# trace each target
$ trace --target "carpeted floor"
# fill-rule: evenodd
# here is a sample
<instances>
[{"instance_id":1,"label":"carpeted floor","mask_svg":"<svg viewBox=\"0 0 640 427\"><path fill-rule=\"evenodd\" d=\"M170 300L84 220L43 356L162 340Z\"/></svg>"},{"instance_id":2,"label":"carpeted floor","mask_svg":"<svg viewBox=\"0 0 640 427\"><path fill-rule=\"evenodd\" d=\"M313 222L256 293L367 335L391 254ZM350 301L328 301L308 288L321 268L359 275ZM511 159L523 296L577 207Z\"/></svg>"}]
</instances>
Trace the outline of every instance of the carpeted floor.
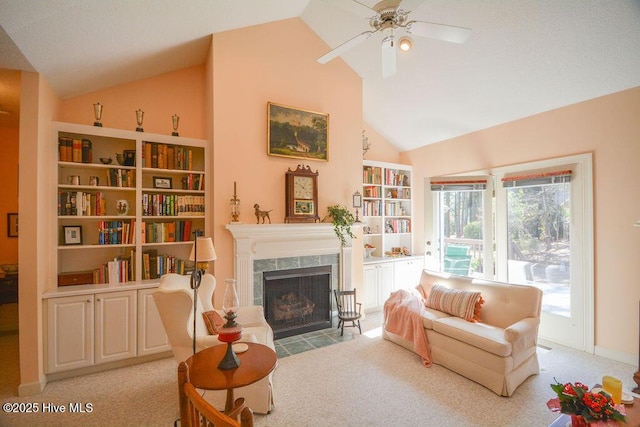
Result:
<instances>
[{"instance_id":1,"label":"carpeted floor","mask_svg":"<svg viewBox=\"0 0 640 427\"><path fill-rule=\"evenodd\" d=\"M363 325L363 335L355 334L347 341L282 358L274 374L275 409L270 415L255 415L256 426L462 426L546 426L557 417L546 408L546 401L554 395L549 386L555 377L560 381L600 382L603 373L623 379L626 391L630 388L635 367L560 347L549 350L539 348L541 373L526 380L511 398L500 397L483 387L437 365L425 369L416 355L379 337L379 319L371 315ZM14 397L17 384L16 368L11 367L17 360L4 360L5 350L18 342L17 335L0 337L0 352L6 365L0 372L2 402L39 403L53 403L67 407L70 402L93 403L92 413L54 413L14 414L0 413L0 426L171 426L178 415L176 383L176 365L172 358L100 373L49 383L42 394L25 398ZM345 335L353 333L351 328Z\"/></svg>"}]
</instances>

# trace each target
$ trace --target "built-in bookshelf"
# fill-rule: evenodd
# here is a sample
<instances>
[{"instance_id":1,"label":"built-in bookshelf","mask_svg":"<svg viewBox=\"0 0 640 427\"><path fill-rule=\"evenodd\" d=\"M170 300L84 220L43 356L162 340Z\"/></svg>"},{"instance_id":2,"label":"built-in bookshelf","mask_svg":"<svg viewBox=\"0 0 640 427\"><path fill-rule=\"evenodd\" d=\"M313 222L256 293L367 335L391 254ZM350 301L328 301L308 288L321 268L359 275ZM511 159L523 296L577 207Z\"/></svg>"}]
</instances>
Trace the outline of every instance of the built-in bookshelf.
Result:
<instances>
[{"instance_id":1,"label":"built-in bookshelf","mask_svg":"<svg viewBox=\"0 0 640 427\"><path fill-rule=\"evenodd\" d=\"M412 249L412 171L411 166L405 165L371 161L363 161L363 202L362 211L363 221L364 243L375 247L372 253L372 257L379 258L398 255L398 250L403 251L410 254Z\"/></svg>"},{"instance_id":2,"label":"built-in bookshelf","mask_svg":"<svg viewBox=\"0 0 640 427\"><path fill-rule=\"evenodd\" d=\"M157 279L163 274L171 272L185 273L191 265L188 261L195 229L207 233L207 185L207 144L205 140L56 122L53 126L53 139L57 145L56 180L57 215L55 226L57 230L56 248L58 283L62 285L61 276L77 275L82 278L80 284L123 283Z\"/></svg>"}]
</instances>

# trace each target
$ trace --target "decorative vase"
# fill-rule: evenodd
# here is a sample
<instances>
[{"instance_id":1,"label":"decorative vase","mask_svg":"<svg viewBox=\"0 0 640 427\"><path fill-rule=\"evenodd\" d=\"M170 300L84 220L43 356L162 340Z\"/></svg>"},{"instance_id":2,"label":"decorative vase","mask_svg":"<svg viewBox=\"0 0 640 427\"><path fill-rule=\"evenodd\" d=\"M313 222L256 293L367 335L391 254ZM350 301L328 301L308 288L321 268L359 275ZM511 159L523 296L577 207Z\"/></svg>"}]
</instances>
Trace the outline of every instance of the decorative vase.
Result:
<instances>
[{"instance_id":1,"label":"decorative vase","mask_svg":"<svg viewBox=\"0 0 640 427\"><path fill-rule=\"evenodd\" d=\"M576 414L571 414L571 426L574 427L586 427L587 425L586 421L582 415Z\"/></svg>"}]
</instances>

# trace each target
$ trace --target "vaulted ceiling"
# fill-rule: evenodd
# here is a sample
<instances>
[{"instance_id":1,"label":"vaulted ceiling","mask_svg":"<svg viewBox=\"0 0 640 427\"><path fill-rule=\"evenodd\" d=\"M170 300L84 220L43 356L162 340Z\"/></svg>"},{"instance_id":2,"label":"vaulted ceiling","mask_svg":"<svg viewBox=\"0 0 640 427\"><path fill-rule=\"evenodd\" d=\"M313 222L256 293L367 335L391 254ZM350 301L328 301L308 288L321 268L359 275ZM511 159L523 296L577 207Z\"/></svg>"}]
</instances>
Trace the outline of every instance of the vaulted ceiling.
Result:
<instances>
[{"instance_id":1,"label":"vaulted ceiling","mask_svg":"<svg viewBox=\"0 0 640 427\"><path fill-rule=\"evenodd\" d=\"M377 33L340 57L363 78L363 120L401 151L433 143L528 116L634 87L640 86L640 0L457 0L403 0L400 8L410 11L410 19L471 28L471 36L465 44L456 44L412 35L413 49L407 53L398 53L397 74L384 80L381 73L381 34ZM379 0L109 0L0 0L0 69L38 71L46 79L61 99L203 63L207 52L209 34L299 16L327 45L327 51L362 32L370 30L366 6L373 7ZM7 126L7 120L16 120L15 93L5 81L15 79L15 73L0 72L0 111L0 126Z\"/></svg>"}]
</instances>

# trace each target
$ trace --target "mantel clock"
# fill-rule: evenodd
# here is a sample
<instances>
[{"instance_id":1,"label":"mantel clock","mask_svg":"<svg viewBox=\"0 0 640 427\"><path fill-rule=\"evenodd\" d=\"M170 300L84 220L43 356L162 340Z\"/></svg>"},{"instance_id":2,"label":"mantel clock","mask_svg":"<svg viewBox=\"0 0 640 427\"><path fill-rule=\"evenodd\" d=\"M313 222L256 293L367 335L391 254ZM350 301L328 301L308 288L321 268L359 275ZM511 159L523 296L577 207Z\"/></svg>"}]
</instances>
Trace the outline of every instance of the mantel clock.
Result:
<instances>
[{"instance_id":1,"label":"mantel clock","mask_svg":"<svg viewBox=\"0 0 640 427\"><path fill-rule=\"evenodd\" d=\"M319 222L320 218L318 214L318 193L317 184L318 172L313 172L309 166L298 165L296 170L292 171L290 167L286 173L285 186L285 223L315 222Z\"/></svg>"}]
</instances>

